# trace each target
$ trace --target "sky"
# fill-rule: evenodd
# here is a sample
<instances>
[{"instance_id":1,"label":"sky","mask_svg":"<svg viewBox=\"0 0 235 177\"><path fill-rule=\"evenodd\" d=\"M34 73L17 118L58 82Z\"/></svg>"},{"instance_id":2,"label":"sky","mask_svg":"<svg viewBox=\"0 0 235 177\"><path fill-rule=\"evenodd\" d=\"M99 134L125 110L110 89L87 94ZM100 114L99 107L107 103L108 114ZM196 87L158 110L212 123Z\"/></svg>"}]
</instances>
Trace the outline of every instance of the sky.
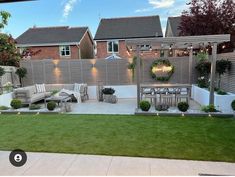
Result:
<instances>
[{"instance_id":1,"label":"sky","mask_svg":"<svg viewBox=\"0 0 235 177\"><path fill-rule=\"evenodd\" d=\"M10 12L12 16L9 21L8 26L2 31L11 35L15 38L19 36L29 28L35 26L39 27L56 26L70 26L75 27L88 26L93 36L94 36L98 27L101 18L127 17L132 16L138 16L159 15L161 21L163 32L165 31L168 16L176 16L180 15L182 11L188 8L186 4L189 0L37 0L34 1L0 4L0 10L4 10Z\"/></svg>"}]
</instances>

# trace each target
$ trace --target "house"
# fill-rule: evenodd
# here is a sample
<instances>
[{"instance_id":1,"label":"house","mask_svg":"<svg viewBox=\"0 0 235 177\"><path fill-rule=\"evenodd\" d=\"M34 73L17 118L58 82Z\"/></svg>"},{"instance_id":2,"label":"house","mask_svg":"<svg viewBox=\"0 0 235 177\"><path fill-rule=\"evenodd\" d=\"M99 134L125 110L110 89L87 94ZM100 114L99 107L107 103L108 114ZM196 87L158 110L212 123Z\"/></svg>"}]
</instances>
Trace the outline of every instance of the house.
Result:
<instances>
[{"instance_id":1,"label":"house","mask_svg":"<svg viewBox=\"0 0 235 177\"><path fill-rule=\"evenodd\" d=\"M36 27L30 28L16 39L17 45L21 53L26 49L30 49L31 52L36 54L34 55L30 55L30 59L89 59L94 58L94 43L93 38L90 32L88 27L74 27L63 26L59 27Z\"/></svg>"},{"instance_id":2,"label":"house","mask_svg":"<svg viewBox=\"0 0 235 177\"><path fill-rule=\"evenodd\" d=\"M180 32L180 30L178 29L180 25L181 21L181 17L179 16L177 17L169 17L167 23L165 35L165 37L178 37Z\"/></svg>"},{"instance_id":3,"label":"house","mask_svg":"<svg viewBox=\"0 0 235 177\"><path fill-rule=\"evenodd\" d=\"M129 51L126 46L126 39L154 38L163 37L161 25L159 16L154 16L132 17L115 18L105 19L101 19L100 23L95 36L94 40L96 41L97 49L97 53L96 58L108 58L113 55L123 58L131 58L135 55L135 51ZM151 46L146 44L141 46L141 52L142 58L151 58L155 57L160 54L153 50Z\"/></svg>"}]
</instances>

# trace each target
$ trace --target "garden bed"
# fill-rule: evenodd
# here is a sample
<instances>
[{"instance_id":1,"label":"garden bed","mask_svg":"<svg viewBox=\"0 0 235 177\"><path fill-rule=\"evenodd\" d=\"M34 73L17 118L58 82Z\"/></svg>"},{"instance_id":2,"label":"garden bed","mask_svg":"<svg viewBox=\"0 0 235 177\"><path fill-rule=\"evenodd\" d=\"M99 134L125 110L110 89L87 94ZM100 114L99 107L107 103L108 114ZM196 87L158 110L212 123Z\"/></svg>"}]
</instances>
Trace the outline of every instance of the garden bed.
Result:
<instances>
[{"instance_id":1,"label":"garden bed","mask_svg":"<svg viewBox=\"0 0 235 177\"><path fill-rule=\"evenodd\" d=\"M3 106L10 107L10 104L12 100L12 94L14 93L11 92L9 93L5 93L1 95L0 96L0 106Z\"/></svg>"},{"instance_id":2,"label":"garden bed","mask_svg":"<svg viewBox=\"0 0 235 177\"><path fill-rule=\"evenodd\" d=\"M231 106L232 101L235 100L235 94L229 93L226 94L228 95L219 95L215 93L214 96L214 104L217 110L218 110L224 113L233 113ZM201 88L195 85L192 85L192 96L191 94L192 99L198 103L203 106L209 105L209 101L210 93L206 88Z\"/></svg>"}]
</instances>

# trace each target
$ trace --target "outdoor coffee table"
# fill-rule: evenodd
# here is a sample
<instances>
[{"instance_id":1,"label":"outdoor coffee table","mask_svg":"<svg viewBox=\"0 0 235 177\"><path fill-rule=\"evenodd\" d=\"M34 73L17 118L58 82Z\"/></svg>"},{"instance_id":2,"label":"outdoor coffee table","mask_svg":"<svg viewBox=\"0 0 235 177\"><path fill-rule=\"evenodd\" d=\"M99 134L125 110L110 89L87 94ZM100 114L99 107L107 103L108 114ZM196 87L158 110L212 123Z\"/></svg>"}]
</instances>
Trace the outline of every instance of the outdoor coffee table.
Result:
<instances>
[{"instance_id":1,"label":"outdoor coffee table","mask_svg":"<svg viewBox=\"0 0 235 177\"><path fill-rule=\"evenodd\" d=\"M65 104L67 103L65 102L71 101L71 97L69 96L52 96L50 97L49 97L44 100L45 104L45 106L47 106L47 102L53 101L57 103L58 103L58 104L62 109L62 105Z\"/></svg>"}]
</instances>

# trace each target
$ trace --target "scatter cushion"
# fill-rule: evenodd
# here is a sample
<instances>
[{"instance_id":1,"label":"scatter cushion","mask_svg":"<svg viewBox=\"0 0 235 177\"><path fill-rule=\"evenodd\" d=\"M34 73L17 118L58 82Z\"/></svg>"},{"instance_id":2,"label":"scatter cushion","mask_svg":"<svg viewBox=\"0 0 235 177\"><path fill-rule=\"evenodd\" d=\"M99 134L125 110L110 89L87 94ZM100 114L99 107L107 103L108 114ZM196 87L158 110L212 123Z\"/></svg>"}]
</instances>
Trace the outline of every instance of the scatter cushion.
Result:
<instances>
[{"instance_id":1,"label":"scatter cushion","mask_svg":"<svg viewBox=\"0 0 235 177\"><path fill-rule=\"evenodd\" d=\"M74 86L74 91L76 92L80 92L80 90L81 84L75 83Z\"/></svg>"},{"instance_id":2,"label":"scatter cushion","mask_svg":"<svg viewBox=\"0 0 235 177\"><path fill-rule=\"evenodd\" d=\"M42 93L46 92L45 84L37 84L35 85L37 93Z\"/></svg>"}]
</instances>

